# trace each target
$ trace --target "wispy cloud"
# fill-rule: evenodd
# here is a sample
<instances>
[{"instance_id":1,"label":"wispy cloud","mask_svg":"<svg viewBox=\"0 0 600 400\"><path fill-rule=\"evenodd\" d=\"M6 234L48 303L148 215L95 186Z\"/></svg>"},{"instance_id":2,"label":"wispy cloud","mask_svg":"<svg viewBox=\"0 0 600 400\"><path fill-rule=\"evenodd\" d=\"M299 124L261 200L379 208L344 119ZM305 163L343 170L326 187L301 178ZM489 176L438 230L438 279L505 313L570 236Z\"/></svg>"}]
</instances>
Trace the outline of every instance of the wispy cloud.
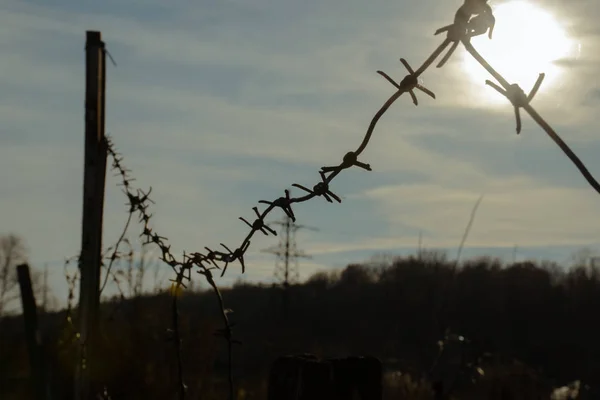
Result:
<instances>
[{"instance_id":1,"label":"wispy cloud","mask_svg":"<svg viewBox=\"0 0 600 400\"><path fill-rule=\"evenodd\" d=\"M436 246L445 247L456 239L464 228L460 221L466 221L473 204L481 192L485 192L485 198L481 206L469 239L469 245L493 247L494 246L504 247L516 244L523 246L538 246L554 244L567 244L578 246L589 244L600 232L597 226L589 216L597 214L600 207L596 195L586 188L580 189L543 185L528 178L492 179L483 185L459 188L440 184L418 185L403 185L384 187L370 191L365 194L379 203L383 213L389 216L389 224L411 224L429 232L429 240Z\"/></svg>"}]
</instances>

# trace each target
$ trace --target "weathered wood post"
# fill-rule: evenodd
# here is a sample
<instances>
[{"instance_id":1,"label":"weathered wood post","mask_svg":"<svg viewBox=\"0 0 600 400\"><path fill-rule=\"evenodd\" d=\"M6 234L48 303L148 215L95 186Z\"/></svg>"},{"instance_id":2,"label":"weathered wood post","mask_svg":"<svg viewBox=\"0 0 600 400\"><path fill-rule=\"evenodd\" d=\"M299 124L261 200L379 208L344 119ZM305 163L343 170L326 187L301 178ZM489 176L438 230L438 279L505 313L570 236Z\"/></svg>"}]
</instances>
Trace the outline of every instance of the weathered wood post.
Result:
<instances>
[{"instance_id":1,"label":"weathered wood post","mask_svg":"<svg viewBox=\"0 0 600 400\"><path fill-rule=\"evenodd\" d=\"M79 265L80 271L80 289L79 306L81 347L76 371L75 388L75 399L81 400L95 398L96 390L93 378L96 369L94 348L98 325L100 270L101 265L103 213L107 152L107 146L105 136L105 46L101 38L101 33L96 31L86 31L86 78L85 101L85 143L83 196L82 237Z\"/></svg>"},{"instance_id":2,"label":"weathered wood post","mask_svg":"<svg viewBox=\"0 0 600 400\"><path fill-rule=\"evenodd\" d=\"M36 400L47 400L47 390L48 388L46 380L44 351L41 334L38 327L36 303L33 292L28 264L22 264L17 267L17 273L20 290L26 339L28 351L32 386Z\"/></svg>"}]
</instances>

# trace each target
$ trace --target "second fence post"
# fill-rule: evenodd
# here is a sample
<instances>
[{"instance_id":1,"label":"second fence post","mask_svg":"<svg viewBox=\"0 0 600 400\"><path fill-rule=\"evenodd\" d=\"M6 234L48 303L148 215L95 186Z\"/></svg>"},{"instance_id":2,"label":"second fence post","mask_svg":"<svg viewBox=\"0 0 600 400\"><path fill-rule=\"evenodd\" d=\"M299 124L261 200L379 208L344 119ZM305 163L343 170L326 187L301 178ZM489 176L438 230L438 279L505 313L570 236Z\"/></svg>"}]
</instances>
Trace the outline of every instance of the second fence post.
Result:
<instances>
[{"instance_id":1,"label":"second fence post","mask_svg":"<svg viewBox=\"0 0 600 400\"><path fill-rule=\"evenodd\" d=\"M29 268L28 264L17 265L17 273L22 303L25 332L29 357L31 380L36 400L48 400L49 396L46 378L45 361L45 357L43 341L38 325L36 304L33 292Z\"/></svg>"}]
</instances>

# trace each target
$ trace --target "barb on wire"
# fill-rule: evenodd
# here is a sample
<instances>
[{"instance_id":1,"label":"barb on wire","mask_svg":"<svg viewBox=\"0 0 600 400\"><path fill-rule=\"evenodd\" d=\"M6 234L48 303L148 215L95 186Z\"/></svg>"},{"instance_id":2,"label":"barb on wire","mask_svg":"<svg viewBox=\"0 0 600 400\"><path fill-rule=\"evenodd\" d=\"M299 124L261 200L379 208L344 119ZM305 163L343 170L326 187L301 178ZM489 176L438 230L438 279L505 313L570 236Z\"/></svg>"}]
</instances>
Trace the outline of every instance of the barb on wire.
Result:
<instances>
[{"instance_id":1,"label":"barb on wire","mask_svg":"<svg viewBox=\"0 0 600 400\"><path fill-rule=\"evenodd\" d=\"M356 156L360 155L366 148L372 136L375 127L379 120L394 102L411 87L409 86L403 86L401 81L400 87L381 107L376 113L372 119L368 127L363 140L355 152ZM445 47L445 43L442 43L442 45L438 46L433 52L414 73L407 67L408 63L405 66L409 71L410 76L405 77L403 81L405 85L417 82L420 76L433 62L441 53ZM329 181L335 177L339 171L334 171L328 178Z\"/></svg>"},{"instance_id":2,"label":"barb on wire","mask_svg":"<svg viewBox=\"0 0 600 400\"><path fill-rule=\"evenodd\" d=\"M491 7L487 4L487 0L465 0L464 4L459 8L455 15L454 23L438 29L433 35L437 35L446 32L447 36L445 40L440 47L442 48L440 52L450 45L450 47L447 52L437 65L437 69L443 67L457 48L461 41L470 41L470 38L476 36L483 34L489 30L489 38L492 39L492 34L495 24L495 19Z\"/></svg>"},{"instance_id":3,"label":"barb on wire","mask_svg":"<svg viewBox=\"0 0 600 400\"><path fill-rule=\"evenodd\" d=\"M409 72L409 76L405 77L401 82L400 87L381 107L376 113L372 119L368 127L363 140L355 152L356 156L360 155L366 148L372 136L375 127L379 120L389 108L399 97L410 89L414 89L410 84L418 83L418 79L423 72L428 68L444 49L444 43L436 48L433 52L416 71L413 72L407 62L405 65ZM338 171L334 171L328 178L330 182L336 175ZM392 81L389 77L385 79ZM394 86L397 88L394 81ZM402 84L404 81L404 87Z\"/></svg>"},{"instance_id":4,"label":"barb on wire","mask_svg":"<svg viewBox=\"0 0 600 400\"><path fill-rule=\"evenodd\" d=\"M172 282L171 289L171 293L174 295L179 295L181 287L187 288L184 282L191 280L191 269L193 265L188 262L183 263L177 271L176 277L175 279L171 279L168 281ZM184 259L186 256L184 253Z\"/></svg>"},{"instance_id":5,"label":"barb on wire","mask_svg":"<svg viewBox=\"0 0 600 400\"><path fill-rule=\"evenodd\" d=\"M309 193L313 197L317 196L321 196L325 198L328 202L332 203L331 198L335 199L338 203L341 203L341 199L329 189L329 184L325 175L324 171L320 170L319 173L322 179L322 181L318 183L314 186L312 190L309 189L304 186L296 183L292 184L292 186L299 188Z\"/></svg>"},{"instance_id":6,"label":"barb on wire","mask_svg":"<svg viewBox=\"0 0 600 400\"><path fill-rule=\"evenodd\" d=\"M511 84L508 89L504 89L488 79L484 82L493 88L508 99L510 101L514 108L516 123L516 130L517 134L520 134L522 126L520 112L520 108L523 108L531 102L538 91L546 74L540 73L529 95L526 95L519 85L515 84Z\"/></svg>"},{"instance_id":7,"label":"barb on wire","mask_svg":"<svg viewBox=\"0 0 600 400\"><path fill-rule=\"evenodd\" d=\"M381 75L386 79L399 90L408 92L410 95L414 105L418 107L418 101L413 89L418 89L424 93L428 95L434 99L436 98L435 94L431 91L418 83L418 78L413 70L409 64L404 58L400 58L401 63L402 63L409 73L402 81L398 84L390 77L384 72L380 70L376 72Z\"/></svg>"},{"instance_id":8,"label":"barb on wire","mask_svg":"<svg viewBox=\"0 0 600 400\"><path fill-rule=\"evenodd\" d=\"M488 37L491 41L493 35L493 31L495 26L495 18L489 6L483 10L485 11L478 14L470 19L467 24L467 31L466 35L468 39L469 38L485 34L488 31Z\"/></svg>"},{"instance_id":9,"label":"barb on wire","mask_svg":"<svg viewBox=\"0 0 600 400\"><path fill-rule=\"evenodd\" d=\"M290 191L286 189L284 197L280 197L274 201L260 200L258 201L259 203L268 204L269 206L268 210L278 207L282 209L287 216L291 218L294 223L296 220L294 213L291 207Z\"/></svg>"},{"instance_id":10,"label":"barb on wire","mask_svg":"<svg viewBox=\"0 0 600 400\"><path fill-rule=\"evenodd\" d=\"M215 262L216 260L221 261L222 258L219 252L214 251L207 247L205 247L208 253L204 256L206 260L210 261L217 269L219 269L219 265ZM199 253L194 253L199 256L203 256Z\"/></svg>"},{"instance_id":11,"label":"barb on wire","mask_svg":"<svg viewBox=\"0 0 600 400\"><path fill-rule=\"evenodd\" d=\"M246 240L240 247L233 251L232 251L224 244L220 242L221 246L225 248L229 253L224 256L223 260L225 264L220 277L224 276L226 270L229 263L239 260L242 267L242 273L246 272L245 271L244 254L250 246L250 240Z\"/></svg>"},{"instance_id":12,"label":"barb on wire","mask_svg":"<svg viewBox=\"0 0 600 400\"><path fill-rule=\"evenodd\" d=\"M268 236L269 232L276 236L277 232L265 224L264 220L259 212L257 207L252 207L256 215L257 215L257 219L251 224L245 219L243 217L239 217L239 219L246 223L252 230L256 231L260 230L264 235Z\"/></svg>"},{"instance_id":13,"label":"barb on wire","mask_svg":"<svg viewBox=\"0 0 600 400\"><path fill-rule=\"evenodd\" d=\"M321 171L325 173L336 171L340 171L354 166L364 169L368 171L372 171L370 164L368 164L358 161L356 152L351 151L345 154L343 158L342 163L337 166L327 166L321 167Z\"/></svg>"}]
</instances>

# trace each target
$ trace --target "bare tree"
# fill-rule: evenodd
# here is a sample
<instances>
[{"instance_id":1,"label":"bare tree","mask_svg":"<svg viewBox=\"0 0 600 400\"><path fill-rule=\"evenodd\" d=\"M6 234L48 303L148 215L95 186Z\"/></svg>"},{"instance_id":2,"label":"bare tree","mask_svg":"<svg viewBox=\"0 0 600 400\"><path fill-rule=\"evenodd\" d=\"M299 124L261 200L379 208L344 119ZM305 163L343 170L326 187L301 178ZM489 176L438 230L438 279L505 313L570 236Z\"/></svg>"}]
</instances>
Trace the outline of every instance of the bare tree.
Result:
<instances>
[{"instance_id":1,"label":"bare tree","mask_svg":"<svg viewBox=\"0 0 600 400\"><path fill-rule=\"evenodd\" d=\"M572 266L587 267L589 266L591 261L598 255L592 248L588 247L583 247L573 252L570 257L569 260Z\"/></svg>"},{"instance_id":2,"label":"bare tree","mask_svg":"<svg viewBox=\"0 0 600 400\"><path fill-rule=\"evenodd\" d=\"M18 236L14 234L10 234L0 236L0 319L4 314L11 303L19 299L19 295L16 266L27 261L27 251L23 240Z\"/></svg>"}]
</instances>

